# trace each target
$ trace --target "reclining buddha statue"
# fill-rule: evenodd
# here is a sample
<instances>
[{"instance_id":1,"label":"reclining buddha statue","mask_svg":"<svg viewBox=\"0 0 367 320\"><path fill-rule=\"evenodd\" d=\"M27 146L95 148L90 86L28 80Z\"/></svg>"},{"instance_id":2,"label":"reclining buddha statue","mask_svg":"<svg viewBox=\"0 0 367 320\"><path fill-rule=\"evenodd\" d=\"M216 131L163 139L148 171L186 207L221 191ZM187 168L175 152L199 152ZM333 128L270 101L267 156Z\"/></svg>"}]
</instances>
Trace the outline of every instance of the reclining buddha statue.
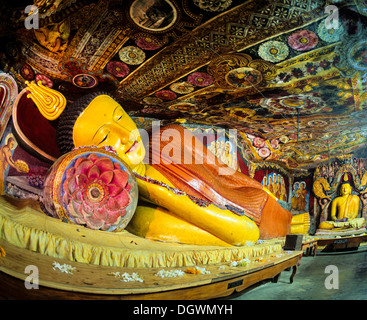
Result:
<instances>
[{"instance_id":1,"label":"reclining buddha statue","mask_svg":"<svg viewBox=\"0 0 367 320\"><path fill-rule=\"evenodd\" d=\"M93 145L98 146L111 146L118 155L135 173L139 188L139 204L135 213L127 228L128 232L150 239L200 245L244 245L248 242L284 236L289 233L292 217L291 213L280 206L275 198L260 183L244 174L234 170L218 160L190 131L179 125L174 124L166 126L152 132L149 137L149 144L144 146L144 141L136 125L120 104L109 95L104 93L91 93L68 105L65 109L61 108L57 132L60 151L66 153L77 147ZM33 85L32 95L37 96L37 86ZM149 149L149 164L144 160ZM166 139L170 137L180 137L180 139ZM37 99L33 99L37 105Z\"/></svg>"}]
</instances>

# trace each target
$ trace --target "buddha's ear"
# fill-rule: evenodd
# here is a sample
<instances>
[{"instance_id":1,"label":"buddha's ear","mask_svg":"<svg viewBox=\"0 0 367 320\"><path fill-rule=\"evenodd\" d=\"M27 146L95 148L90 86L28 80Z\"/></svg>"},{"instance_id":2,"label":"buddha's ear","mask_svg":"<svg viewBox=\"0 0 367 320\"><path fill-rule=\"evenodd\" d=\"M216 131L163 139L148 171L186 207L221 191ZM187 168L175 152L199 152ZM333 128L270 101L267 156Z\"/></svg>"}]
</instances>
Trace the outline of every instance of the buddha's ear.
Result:
<instances>
[{"instance_id":1,"label":"buddha's ear","mask_svg":"<svg viewBox=\"0 0 367 320\"><path fill-rule=\"evenodd\" d=\"M50 120L54 120L58 118L64 110L66 106L67 102L66 98L59 92L55 90L42 85L42 81L38 81L38 83L26 81L27 89L29 93L26 98L31 98L37 107L40 112L46 119Z\"/></svg>"}]
</instances>

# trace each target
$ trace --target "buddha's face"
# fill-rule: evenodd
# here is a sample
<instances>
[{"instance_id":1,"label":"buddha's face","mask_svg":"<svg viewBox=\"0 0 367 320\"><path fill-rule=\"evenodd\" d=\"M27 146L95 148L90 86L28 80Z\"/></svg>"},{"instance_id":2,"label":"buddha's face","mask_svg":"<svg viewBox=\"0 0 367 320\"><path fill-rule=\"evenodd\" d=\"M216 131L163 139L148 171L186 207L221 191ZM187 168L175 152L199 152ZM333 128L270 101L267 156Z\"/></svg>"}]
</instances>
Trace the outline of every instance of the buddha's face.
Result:
<instances>
[{"instance_id":1,"label":"buddha's face","mask_svg":"<svg viewBox=\"0 0 367 320\"><path fill-rule=\"evenodd\" d=\"M341 187L341 195L349 195L351 192L351 186L348 184L343 184Z\"/></svg>"},{"instance_id":2,"label":"buddha's face","mask_svg":"<svg viewBox=\"0 0 367 320\"><path fill-rule=\"evenodd\" d=\"M140 135L134 122L119 104L109 96L105 95L100 95L95 98L81 114L76 121L73 130L73 139L75 147L92 145L99 146L110 146L114 148L121 159L125 161L132 169L136 166L141 163L145 156L145 149Z\"/></svg>"}]
</instances>

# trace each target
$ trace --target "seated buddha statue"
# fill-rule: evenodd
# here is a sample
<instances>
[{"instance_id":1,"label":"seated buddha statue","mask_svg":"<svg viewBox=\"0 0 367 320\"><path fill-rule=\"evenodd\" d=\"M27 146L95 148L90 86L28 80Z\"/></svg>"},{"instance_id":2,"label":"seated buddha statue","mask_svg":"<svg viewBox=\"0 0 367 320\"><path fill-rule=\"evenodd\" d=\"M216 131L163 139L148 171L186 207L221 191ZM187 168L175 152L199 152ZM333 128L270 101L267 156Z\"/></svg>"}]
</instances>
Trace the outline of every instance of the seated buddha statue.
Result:
<instances>
[{"instance_id":1,"label":"seated buddha statue","mask_svg":"<svg viewBox=\"0 0 367 320\"><path fill-rule=\"evenodd\" d=\"M289 233L292 215L278 204L276 198L267 192L260 183L220 162L190 131L181 126L173 124L161 128L156 132L151 132L149 145L144 145L142 137L134 122L120 105L108 94L94 93L81 98L65 108L60 117L57 131L60 150L63 154L77 147L92 145L97 146L112 146L119 156L135 173L139 188L139 199L146 201L140 202L134 215L127 228L129 232L149 239L201 245L243 245L250 241L284 236ZM163 137L168 131L178 133L181 138L185 136L185 140L166 141ZM173 161L167 161L168 156L164 152L167 148L181 151L173 153ZM147 147L150 152L149 165L143 162ZM156 155L160 153L157 161L152 161ZM200 164L195 164L198 158L202 159ZM192 143L187 143L187 136ZM159 151L155 146L159 145Z\"/></svg>"},{"instance_id":2,"label":"seated buddha statue","mask_svg":"<svg viewBox=\"0 0 367 320\"><path fill-rule=\"evenodd\" d=\"M352 188L348 180L347 174L344 174L344 181L340 187L340 195L333 200L331 204L331 221L327 221L320 223L319 229L331 229L345 227L350 227L357 228L362 226L365 222L363 218L357 218L359 211L359 206L360 200L358 196L351 194Z\"/></svg>"}]
</instances>

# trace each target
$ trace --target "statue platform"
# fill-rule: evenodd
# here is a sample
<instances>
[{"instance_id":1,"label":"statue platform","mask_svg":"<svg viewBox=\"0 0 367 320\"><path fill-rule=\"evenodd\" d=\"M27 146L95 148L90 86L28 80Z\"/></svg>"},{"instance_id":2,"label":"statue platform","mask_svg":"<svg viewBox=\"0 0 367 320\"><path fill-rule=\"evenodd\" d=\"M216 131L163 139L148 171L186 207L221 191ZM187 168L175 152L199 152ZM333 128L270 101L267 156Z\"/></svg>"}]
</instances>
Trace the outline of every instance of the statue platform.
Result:
<instances>
[{"instance_id":1,"label":"statue platform","mask_svg":"<svg viewBox=\"0 0 367 320\"><path fill-rule=\"evenodd\" d=\"M367 234L365 228L362 228L365 230L350 230L347 232L335 232L328 234L321 235L317 237L318 247L320 249L324 252L336 251L345 250L355 250L359 248L360 244L367 241Z\"/></svg>"},{"instance_id":2,"label":"statue platform","mask_svg":"<svg viewBox=\"0 0 367 320\"><path fill-rule=\"evenodd\" d=\"M45 215L34 200L22 200L2 195L0 199L0 247L4 253L0 257L0 280L2 284L0 291L0 297L19 299L192 299L206 299L222 297L241 291L260 281L271 278L277 279L282 271L292 267L291 283L296 272L303 251L283 251L284 239L275 239L253 243L240 247L228 247L198 246L152 241L135 236L127 232L110 232L96 231L76 225L65 223ZM36 266L38 270L40 288L36 290L29 290L25 288L24 282L29 274L25 274L26 266ZM181 275L174 277L169 276L176 273ZM162 279L159 274L167 275ZM66 274L64 270L72 270Z\"/></svg>"}]
</instances>

